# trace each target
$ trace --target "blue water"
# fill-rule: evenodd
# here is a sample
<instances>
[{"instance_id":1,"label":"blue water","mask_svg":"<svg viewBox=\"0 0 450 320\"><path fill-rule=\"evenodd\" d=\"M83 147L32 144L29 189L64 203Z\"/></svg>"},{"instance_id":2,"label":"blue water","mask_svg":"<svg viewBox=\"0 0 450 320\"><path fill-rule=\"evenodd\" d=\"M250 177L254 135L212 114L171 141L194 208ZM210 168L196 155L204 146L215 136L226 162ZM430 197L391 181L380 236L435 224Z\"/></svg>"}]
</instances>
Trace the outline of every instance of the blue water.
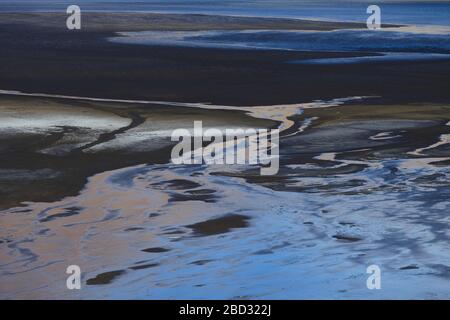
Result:
<instances>
[{"instance_id":1,"label":"blue water","mask_svg":"<svg viewBox=\"0 0 450 320\"><path fill-rule=\"evenodd\" d=\"M398 0L394 3L383 1L336 1L262 0L239 1L235 0L148 0L138 1L110 0L106 1L72 0L49 1L35 0L18 0L14 1L1 1L0 11L64 11L68 5L76 3L85 11L115 11L216 14L227 15L273 17L306 18L340 21L351 21L365 23L368 16L366 9L369 4L376 3L381 7L381 24L392 23L422 26L444 26L448 30L442 34L430 34L425 31L412 33L398 30L393 31L371 32L367 30L345 30L329 32L297 32L275 31L243 32L218 32L198 34L187 34L182 38L170 43L172 35L168 35L165 44L192 45L227 47L264 48L322 51L366 51L383 53L426 53L431 58L442 58L434 54L450 54L450 1L442 2L411 2ZM155 44L155 39L151 34L147 38L140 36L128 39L119 39L125 42L143 44ZM399 59L408 58L404 55L390 55L391 58ZM409 58L418 56L414 54Z\"/></svg>"},{"instance_id":2,"label":"blue water","mask_svg":"<svg viewBox=\"0 0 450 320\"><path fill-rule=\"evenodd\" d=\"M417 52L450 53L450 36L447 34L415 34L406 32L388 31L381 32L364 30L339 30L341 31L323 32L306 32L272 31L239 32L229 31L210 34L206 32L202 35L186 37L185 41L201 43L232 44L244 44L249 47L255 47L300 50L325 51L357 51L380 52Z\"/></svg>"},{"instance_id":3,"label":"blue water","mask_svg":"<svg viewBox=\"0 0 450 320\"><path fill-rule=\"evenodd\" d=\"M78 0L63 0L57 1L27 0L5 1L1 0L0 5L0 11L64 11L69 4L78 4L84 11L143 11L185 13L207 13L229 15L264 16L300 18L314 18L332 20L365 22L367 18L366 9L369 4L378 4L382 11L382 22L389 23L417 24L426 25L441 25L450 26L450 1L442 2L425 1L421 2L396 1L396 3L391 3L384 1L375 1L369 2L365 1L336 1L262 0L239 1L235 0L146 0L137 1L111 0L100 1Z\"/></svg>"},{"instance_id":4,"label":"blue water","mask_svg":"<svg viewBox=\"0 0 450 320\"><path fill-rule=\"evenodd\" d=\"M309 60L291 61L297 63L333 64L340 63L353 63L387 61L402 61L450 59L450 34L425 34L395 31L370 31L366 29L359 30L340 30L323 32L309 31L311 32L278 30L270 31L265 30L223 31L188 31L182 32L154 31L127 32L115 37L111 37L111 41L122 43L145 45L158 45L247 49L271 49L284 50L340 52L365 52L378 53L374 55L363 54L361 57L328 59L320 58Z\"/></svg>"}]
</instances>

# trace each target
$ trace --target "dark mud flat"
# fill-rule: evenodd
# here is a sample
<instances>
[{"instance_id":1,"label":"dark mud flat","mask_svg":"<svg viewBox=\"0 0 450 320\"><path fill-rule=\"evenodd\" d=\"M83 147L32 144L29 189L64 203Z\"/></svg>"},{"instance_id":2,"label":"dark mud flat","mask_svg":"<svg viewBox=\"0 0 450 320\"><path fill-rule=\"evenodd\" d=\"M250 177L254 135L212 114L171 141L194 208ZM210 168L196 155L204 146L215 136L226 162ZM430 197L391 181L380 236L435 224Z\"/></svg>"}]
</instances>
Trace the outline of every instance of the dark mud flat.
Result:
<instances>
[{"instance_id":1,"label":"dark mud flat","mask_svg":"<svg viewBox=\"0 0 450 320\"><path fill-rule=\"evenodd\" d=\"M413 70L410 62L388 62L379 64L337 65L326 66L290 64L285 62L320 57L343 57L367 55L369 53L317 52L290 52L278 50L239 50L129 45L108 42L107 38L125 30L163 30L167 31L188 28L187 22L174 23L171 15L157 15L157 28L152 22L156 17L138 18L135 27L132 22L125 25L124 21L136 21L128 16L104 14L86 15L85 29L72 33L65 28L65 15L35 14L12 15L3 14L0 20L0 40L2 47L0 54L0 89L110 98L161 100L191 102L206 102L229 105L265 105L303 102L349 96L380 96L387 101L408 102L450 101L450 93L446 89L449 82L450 61L428 61L414 62ZM278 29L283 21L270 22L267 26L263 20L256 19L244 24L231 20L226 22L229 28L248 28L252 25L262 29ZM209 28L215 28L219 18L208 19ZM337 23L332 28L341 29L351 26ZM299 21L293 29L302 30L304 22Z\"/></svg>"},{"instance_id":2,"label":"dark mud flat","mask_svg":"<svg viewBox=\"0 0 450 320\"><path fill-rule=\"evenodd\" d=\"M110 283L115 279L124 274L126 272L123 270L118 270L116 271L112 271L103 273L98 275L94 278L88 279L86 282L87 285L104 285Z\"/></svg>"},{"instance_id":3,"label":"dark mud flat","mask_svg":"<svg viewBox=\"0 0 450 320\"><path fill-rule=\"evenodd\" d=\"M249 217L241 215L228 215L223 217L217 218L187 226L187 227L192 229L195 235L199 236L203 236L214 235L228 232L232 229L248 227L249 223L248 224Z\"/></svg>"}]
</instances>

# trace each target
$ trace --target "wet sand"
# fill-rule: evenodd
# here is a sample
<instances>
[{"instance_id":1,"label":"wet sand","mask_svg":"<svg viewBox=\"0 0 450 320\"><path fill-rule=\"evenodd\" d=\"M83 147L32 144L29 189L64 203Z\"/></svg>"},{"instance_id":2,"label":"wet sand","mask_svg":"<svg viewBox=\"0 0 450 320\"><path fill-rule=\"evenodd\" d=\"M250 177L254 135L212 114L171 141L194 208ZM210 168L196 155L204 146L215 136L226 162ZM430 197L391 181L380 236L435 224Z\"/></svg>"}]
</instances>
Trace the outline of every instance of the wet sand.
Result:
<instances>
[{"instance_id":1,"label":"wet sand","mask_svg":"<svg viewBox=\"0 0 450 320\"><path fill-rule=\"evenodd\" d=\"M70 110L72 118L88 110L92 121L97 117L110 125L127 126L133 121L127 115L134 113L167 130L166 120L176 127L193 117L214 125L229 124L271 127L289 123L281 137L281 168L278 176L261 177L254 166L178 166L166 164L169 150L162 147L163 135L146 144L138 139L139 151L132 147L138 131L150 132L144 121L106 141L98 142L110 147L96 148L91 143L103 134L97 128L84 128L86 137L77 136L92 146L79 152L78 141L61 138L32 152L39 154L44 150L64 150L69 153L53 152L46 155L58 159L63 181L49 175L51 203L38 194L33 201L1 212L2 298L169 298L333 298L449 298L445 288L447 259L442 253L449 240L445 231L449 167L437 164L450 160L447 143L427 149L448 130L449 105L428 106L412 105L397 106L341 104L334 106L319 102L297 106L284 116L292 122L282 121L277 112L267 113L268 108L256 107L253 114L245 110L220 110L218 106L177 107L178 120L174 119L173 107L47 98L3 96L3 109L18 113L34 136L54 130L55 125L37 129L25 120L30 107L53 108L53 116ZM377 293L365 290L365 264L382 263L386 278L385 291ZM9 168L3 169L12 176L22 200L30 196L20 188L21 176L16 173L18 160L29 168L35 159L8 148ZM84 273L82 293L65 290L64 265L81 264ZM71 161L76 161L77 175L84 174L89 183L80 191L70 196L64 186L69 181L77 181L71 174ZM107 171L95 161L106 161L102 155L115 160L112 165L122 169ZM112 143L122 135L130 135L125 143ZM298 130L306 119L314 119L304 130ZM165 155L160 165L155 162L155 154ZM43 181L36 170L32 170L39 184ZM274 117L272 121L259 119L263 116ZM420 148L423 155L410 154ZM22 175L27 184L31 177ZM82 165L83 156L90 160ZM90 173L101 168L102 173ZM46 273L50 278L37 276Z\"/></svg>"},{"instance_id":2,"label":"wet sand","mask_svg":"<svg viewBox=\"0 0 450 320\"><path fill-rule=\"evenodd\" d=\"M169 140L173 130L181 127L192 128L194 120L202 119L205 127L229 127L243 128L256 126L264 128L276 125L276 121L251 119L243 116L243 112L220 110L207 112L201 109L183 108L149 104L113 103L59 99L9 96L4 94L0 99L1 126L0 151L2 176L0 182L2 197L0 208L4 209L18 205L24 201L53 201L65 196L77 194L86 182L87 178L96 173L142 163L165 163L169 161L171 147L176 143Z\"/></svg>"},{"instance_id":3,"label":"wet sand","mask_svg":"<svg viewBox=\"0 0 450 320\"><path fill-rule=\"evenodd\" d=\"M356 53L322 52L250 51L242 50L140 46L111 43L105 39L120 31L149 29L149 20L169 29L192 30L192 19L200 19L202 28L337 28L350 26L287 21L148 15L88 16L86 31L70 33L45 14L3 16L1 20L0 40L6 44L0 53L0 90L19 90L32 95L0 93L0 297L11 299L108 299L194 299L215 298L226 299L399 298L412 299L449 298L448 213L450 146L448 142L450 112L449 61L421 61L414 64L393 62L347 66L292 65L284 62L320 56L329 57L352 55ZM280 171L276 176L261 177L257 166L175 166L168 162L171 148L170 133L175 128L192 128L193 120L202 120L205 127L232 127L281 128ZM366 266L379 263L383 271L383 290L366 290ZM82 291L66 290L66 267L72 263L82 267ZM125 26L125 19L135 19Z\"/></svg>"}]
</instances>

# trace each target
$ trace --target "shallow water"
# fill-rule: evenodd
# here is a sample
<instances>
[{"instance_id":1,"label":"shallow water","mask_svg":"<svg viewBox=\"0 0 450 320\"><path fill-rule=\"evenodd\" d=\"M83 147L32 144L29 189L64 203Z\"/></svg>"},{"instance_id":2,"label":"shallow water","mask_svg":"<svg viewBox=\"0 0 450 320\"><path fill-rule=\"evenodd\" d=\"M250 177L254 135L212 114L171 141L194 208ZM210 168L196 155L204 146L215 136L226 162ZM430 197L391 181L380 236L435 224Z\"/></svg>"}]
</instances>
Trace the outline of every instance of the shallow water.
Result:
<instances>
[{"instance_id":1,"label":"shallow water","mask_svg":"<svg viewBox=\"0 0 450 320\"><path fill-rule=\"evenodd\" d=\"M443 159L429 158L418 161L402 159L381 161L350 161L330 159L336 166L347 166L354 163L367 167L351 174L335 176L291 179L288 186L302 186L307 192L274 191L236 178L213 175L214 168L162 165L133 167L95 175L79 196L50 204L41 203L31 204L25 213L20 209L3 212L2 226L16 240L2 250L2 297L123 298L361 298L450 298L448 289L450 257L446 254L448 245L449 167L440 168L430 164ZM65 268L69 264L78 264L84 272L86 284L81 293L64 290ZM383 271L383 291L367 291L365 268L377 263ZM329 186L323 190L318 186Z\"/></svg>"},{"instance_id":2,"label":"shallow water","mask_svg":"<svg viewBox=\"0 0 450 320\"><path fill-rule=\"evenodd\" d=\"M93 175L79 195L51 203L27 203L22 207L1 211L1 298L225 298L308 298L405 298L449 298L450 257L447 250L449 241L450 174L448 144L439 134L425 146L416 144L408 135L410 131L437 128L444 133L446 128L431 120L391 120L341 122L303 131L299 119L308 108L320 108L341 105L336 102L300 104L282 116L272 107L256 107L253 116L296 120L290 122L280 121L292 133L281 138L281 171L277 176L261 178L255 166L155 165L139 165ZM65 268L71 264L80 265L83 275L81 291L67 291ZM382 269L382 290L368 290L366 268L375 263ZM337 140L343 151L318 151L336 149Z\"/></svg>"},{"instance_id":3,"label":"shallow water","mask_svg":"<svg viewBox=\"0 0 450 320\"><path fill-rule=\"evenodd\" d=\"M380 31L354 30L321 31L315 32L308 31L254 30L230 31L157 31L123 32L116 37L110 38L111 41L119 43L147 45L164 45L242 49L265 49L328 52L360 52L363 57L318 59L304 60L299 63L314 63L325 64L394 61L410 61L450 59L450 29L425 29L408 27L404 28L385 29Z\"/></svg>"}]
</instances>

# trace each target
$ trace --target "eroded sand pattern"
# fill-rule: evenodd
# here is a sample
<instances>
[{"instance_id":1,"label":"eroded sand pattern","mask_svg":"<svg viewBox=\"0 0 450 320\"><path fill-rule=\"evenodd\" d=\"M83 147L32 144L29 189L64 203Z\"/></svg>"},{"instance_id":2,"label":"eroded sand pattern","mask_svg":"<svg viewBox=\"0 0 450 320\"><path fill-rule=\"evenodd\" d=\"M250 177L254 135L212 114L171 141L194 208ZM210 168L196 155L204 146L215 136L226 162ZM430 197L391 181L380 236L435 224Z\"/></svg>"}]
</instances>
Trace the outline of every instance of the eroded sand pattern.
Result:
<instances>
[{"instance_id":1,"label":"eroded sand pattern","mask_svg":"<svg viewBox=\"0 0 450 320\"><path fill-rule=\"evenodd\" d=\"M440 140L449 127L432 111L448 107L437 106L408 121L408 113L418 107L406 107L392 119L360 120L352 105L317 103L284 108L284 119L276 108L264 107L240 110L241 116L230 116L237 125L250 125L259 118L268 118L275 121L260 124L285 127L281 142L281 167L278 176L260 178L257 166L222 166L154 164L143 164L94 174L79 194L50 202L25 202L22 206L3 210L1 214L1 298L203 298L346 298L449 298L448 285L450 258L445 253L448 246L449 170L447 145ZM146 151L162 150L169 128L164 121L176 127L190 120L172 118L160 110L157 129L146 110L103 103L90 105L94 113L109 132L127 128L101 143L80 150L79 144L99 140L98 130L89 130L88 122L83 122L89 138L73 143L65 134L36 153L59 148L81 151L71 155L92 155L105 152L113 157L120 150L131 156L151 145ZM81 116L86 110L65 107L65 100L60 100L61 105L51 111L55 116L44 123L33 117L26 125L35 134L47 134L68 124L57 114L72 110L71 118ZM69 291L65 288L65 268L72 264L80 265L83 272L83 292ZM365 287L367 265L376 263L383 267L383 291L368 291ZM144 119L131 128L126 115L134 112ZM3 181L8 181L8 175L20 180L17 169L4 169ZM436 138L427 138L429 145L425 147L416 137L427 134ZM20 109L8 107L2 112L11 118ZM5 122L6 131L20 126L13 121ZM332 118L334 112L347 115L338 121ZM142 144L142 137L151 134L154 139ZM133 138L142 149L130 148ZM218 106L213 106L208 112L222 112ZM305 119L316 119L303 128ZM241 118L246 113L256 118ZM33 172L39 180L39 170ZM205 121L211 116L203 114Z\"/></svg>"},{"instance_id":2,"label":"eroded sand pattern","mask_svg":"<svg viewBox=\"0 0 450 320\"><path fill-rule=\"evenodd\" d=\"M384 4L382 32L367 30L366 4L348 20L341 16L356 3L338 4L327 11L325 5L297 7L303 1L276 2L281 17L257 17L255 9L236 2L236 17L219 6L195 15L184 2L180 12L164 13L141 12L147 5L130 3L127 10L140 12L115 12L123 3L84 1L83 8L98 8L96 12L83 11L82 30L67 30L65 9L47 1L46 6L55 12L9 12L25 8L12 2L0 8L0 279L0 299L360 299L450 299L450 138L450 41L448 23L449 4ZM263 176L259 165L176 165L171 161L172 131L183 128L192 133L195 121L202 121L203 129L271 129L279 131L280 168L276 175ZM376 264L381 270L381 290L368 290L366 267ZM68 265L81 267L81 290L69 290L66 285ZM264 1L264 15L278 13L267 10L270 2ZM202 1L197 8L210 9L207 1ZM33 9L42 3L33 0ZM269 144L276 151L277 142Z\"/></svg>"}]
</instances>

